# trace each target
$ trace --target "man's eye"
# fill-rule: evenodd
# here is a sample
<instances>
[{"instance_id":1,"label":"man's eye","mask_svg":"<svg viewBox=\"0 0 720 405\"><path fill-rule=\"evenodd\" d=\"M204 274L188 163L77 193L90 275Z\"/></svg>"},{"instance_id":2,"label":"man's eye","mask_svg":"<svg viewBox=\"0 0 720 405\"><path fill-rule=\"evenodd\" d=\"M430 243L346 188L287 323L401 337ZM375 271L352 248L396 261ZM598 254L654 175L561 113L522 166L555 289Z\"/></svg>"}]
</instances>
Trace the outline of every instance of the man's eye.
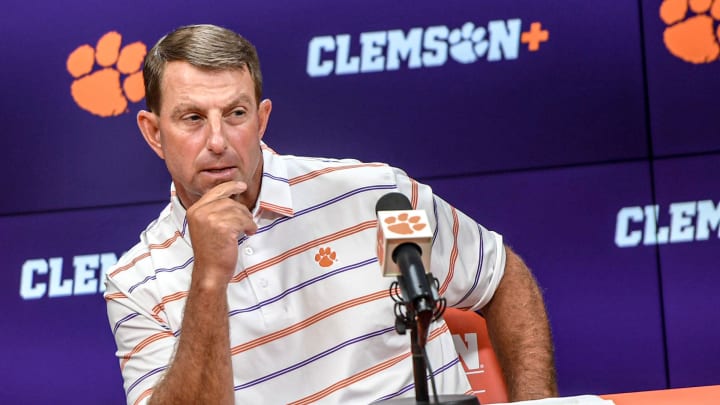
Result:
<instances>
[{"instance_id":1,"label":"man's eye","mask_svg":"<svg viewBox=\"0 0 720 405\"><path fill-rule=\"evenodd\" d=\"M234 110L233 112L232 110L232 115L236 117L239 117L245 115L245 111L243 110Z\"/></svg>"},{"instance_id":2,"label":"man's eye","mask_svg":"<svg viewBox=\"0 0 720 405\"><path fill-rule=\"evenodd\" d=\"M185 117L185 119L189 121L198 121L202 118L198 115L196 114L192 114Z\"/></svg>"}]
</instances>

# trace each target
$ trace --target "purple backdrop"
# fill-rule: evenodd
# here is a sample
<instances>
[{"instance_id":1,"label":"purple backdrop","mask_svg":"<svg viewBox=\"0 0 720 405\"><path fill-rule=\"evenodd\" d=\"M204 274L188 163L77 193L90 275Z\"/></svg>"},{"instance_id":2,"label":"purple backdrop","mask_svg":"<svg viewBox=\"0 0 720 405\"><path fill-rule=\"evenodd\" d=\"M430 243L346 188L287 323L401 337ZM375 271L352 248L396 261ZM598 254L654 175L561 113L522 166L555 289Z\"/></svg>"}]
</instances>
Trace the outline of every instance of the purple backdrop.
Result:
<instances>
[{"instance_id":1,"label":"purple backdrop","mask_svg":"<svg viewBox=\"0 0 720 405\"><path fill-rule=\"evenodd\" d=\"M4 308L2 322L3 365L0 369L0 397L3 403L62 403L119 404L124 402L119 364L114 355L115 345L108 323L102 292L104 288L102 279L103 269L138 241L139 233L157 215L164 204L149 204L127 207L90 209L66 212L0 217L0 260L6 268L1 277L4 293L0 295L0 307Z\"/></svg>"},{"instance_id":2,"label":"purple backdrop","mask_svg":"<svg viewBox=\"0 0 720 405\"><path fill-rule=\"evenodd\" d=\"M669 227L669 242L660 245L660 252L669 358L670 383L676 386L709 385L718 383L720 348L715 342L720 341L720 314L717 310L720 299L717 287L720 283L717 261L720 244L718 240L720 228L720 207L717 195L717 174L720 169L720 155L702 157L669 159L656 162L657 203L659 207L661 226Z\"/></svg>"}]
</instances>

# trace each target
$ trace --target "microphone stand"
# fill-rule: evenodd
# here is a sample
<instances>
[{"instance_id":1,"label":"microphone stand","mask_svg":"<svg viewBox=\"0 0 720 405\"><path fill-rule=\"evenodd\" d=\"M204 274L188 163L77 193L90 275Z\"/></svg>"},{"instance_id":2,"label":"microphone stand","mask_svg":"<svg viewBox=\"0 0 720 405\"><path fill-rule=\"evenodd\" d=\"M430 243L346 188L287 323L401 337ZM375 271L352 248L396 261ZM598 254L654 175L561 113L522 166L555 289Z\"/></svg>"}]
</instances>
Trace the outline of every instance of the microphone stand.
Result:
<instances>
[{"instance_id":1,"label":"microphone stand","mask_svg":"<svg viewBox=\"0 0 720 405\"><path fill-rule=\"evenodd\" d=\"M428 395L427 373L428 369L424 351L428 329L430 322L439 318L445 310L444 298L439 299L432 313L416 314L413 303L403 300L397 292L399 285L398 281L391 283L390 294L395 302L395 328L398 334L405 335L410 328L411 349L413 364L413 371L415 395L415 399L407 398L397 398L380 402L394 405L427 405L431 404L454 405L476 405L481 404L476 396L462 395L434 395L432 401ZM439 281L431 274L426 275L433 285ZM402 281L402 276L398 276L398 280Z\"/></svg>"},{"instance_id":2,"label":"microphone stand","mask_svg":"<svg viewBox=\"0 0 720 405\"><path fill-rule=\"evenodd\" d=\"M418 322L409 322L410 329L411 349L413 364L414 385L416 400L417 403L429 403L429 395L426 375L427 367L427 363L423 353L423 349L419 341ZM408 307L407 315L410 320L416 319L416 315L412 307Z\"/></svg>"}]
</instances>

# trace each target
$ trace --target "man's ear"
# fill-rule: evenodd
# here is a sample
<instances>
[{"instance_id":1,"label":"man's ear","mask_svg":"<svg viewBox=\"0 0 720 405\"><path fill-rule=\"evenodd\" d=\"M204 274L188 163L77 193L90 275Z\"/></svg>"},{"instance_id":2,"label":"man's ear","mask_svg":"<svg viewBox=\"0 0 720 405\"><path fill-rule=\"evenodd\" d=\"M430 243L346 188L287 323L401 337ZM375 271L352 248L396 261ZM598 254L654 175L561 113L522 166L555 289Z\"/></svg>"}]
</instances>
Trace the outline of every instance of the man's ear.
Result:
<instances>
[{"instance_id":1,"label":"man's ear","mask_svg":"<svg viewBox=\"0 0 720 405\"><path fill-rule=\"evenodd\" d=\"M259 139L262 139L268 124L269 119L272 108L272 103L270 99L262 100L258 108L259 130Z\"/></svg>"},{"instance_id":2,"label":"man's ear","mask_svg":"<svg viewBox=\"0 0 720 405\"><path fill-rule=\"evenodd\" d=\"M141 110L137 116L137 123L139 128L142 133L144 138L153 151L162 159L164 159L164 152L162 146L159 127L159 117L155 114L149 111Z\"/></svg>"}]
</instances>

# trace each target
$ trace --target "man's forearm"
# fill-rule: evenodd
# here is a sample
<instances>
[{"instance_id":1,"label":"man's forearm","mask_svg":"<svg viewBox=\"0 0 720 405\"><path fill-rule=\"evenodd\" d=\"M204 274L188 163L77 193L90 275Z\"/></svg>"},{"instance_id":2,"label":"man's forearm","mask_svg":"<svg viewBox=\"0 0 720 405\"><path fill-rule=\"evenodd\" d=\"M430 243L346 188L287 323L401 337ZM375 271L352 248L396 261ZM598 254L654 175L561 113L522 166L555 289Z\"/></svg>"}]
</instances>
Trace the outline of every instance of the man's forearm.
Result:
<instances>
[{"instance_id":1,"label":"man's forearm","mask_svg":"<svg viewBox=\"0 0 720 405\"><path fill-rule=\"evenodd\" d=\"M549 325L541 293L530 271L518 256L508 248L506 259L505 274L492 300L483 310L486 317L489 333L507 382L510 400L514 401L552 397L557 396L557 385L554 365L553 344Z\"/></svg>"},{"instance_id":2,"label":"man's forearm","mask_svg":"<svg viewBox=\"0 0 720 405\"><path fill-rule=\"evenodd\" d=\"M226 290L228 286L203 284L194 280L186 302L181 334L175 355L166 374L159 384L154 388L150 404L232 404L234 395L229 340L228 314Z\"/></svg>"}]
</instances>

